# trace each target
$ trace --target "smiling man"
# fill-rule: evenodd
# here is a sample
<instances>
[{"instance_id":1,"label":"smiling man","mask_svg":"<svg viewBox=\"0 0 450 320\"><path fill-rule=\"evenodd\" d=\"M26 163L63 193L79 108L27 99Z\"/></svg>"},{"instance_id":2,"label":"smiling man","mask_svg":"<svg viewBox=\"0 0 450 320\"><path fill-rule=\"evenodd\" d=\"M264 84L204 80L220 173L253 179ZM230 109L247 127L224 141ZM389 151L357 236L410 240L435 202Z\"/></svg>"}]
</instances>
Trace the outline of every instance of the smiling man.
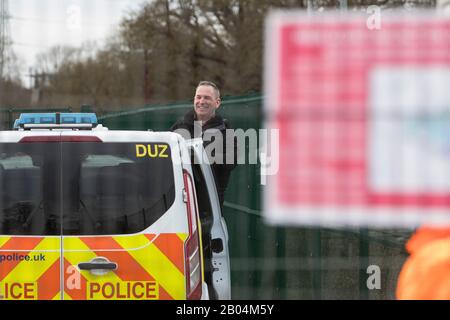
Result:
<instances>
[{"instance_id":1,"label":"smiling man","mask_svg":"<svg viewBox=\"0 0 450 320\"><path fill-rule=\"evenodd\" d=\"M218 88L213 82L207 81L201 81L197 86L195 93L193 110L186 113L183 118L178 121L171 127L171 131L180 131L180 129L187 130L190 134L189 138L197 138L201 137L203 139L205 148L215 140L209 138L219 131L223 142L223 146L221 154L215 154L213 158L221 160L211 165L215 180L221 206L223 208L224 196L231 172L236 165L236 145L235 140L229 141L226 140L226 130L231 128L229 122L216 112L221 105L220 92ZM226 151L235 153L233 157L235 160L232 164L226 162Z\"/></svg>"},{"instance_id":2,"label":"smiling man","mask_svg":"<svg viewBox=\"0 0 450 320\"><path fill-rule=\"evenodd\" d=\"M221 102L220 97L220 93L217 87L214 83L207 81L201 81L197 87L194 98L194 106L195 114L197 119L195 120L202 122L202 125L209 121L211 119L215 117L215 112L219 107ZM217 118L220 119L220 116Z\"/></svg>"},{"instance_id":3,"label":"smiling man","mask_svg":"<svg viewBox=\"0 0 450 320\"><path fill-rule=\"evenodd\" d=\"M237 149L235 139L231 139L227 140L226 130L231 128L229 122L218 114L217 111L221 103L219 88L213 82L207 81L201 81L196 88L193 108L171 127L171 130L181 134L185 139L196 138L202 138L204 148L214 150L218 147L214 154L207 154L209 158L219 198L221 210L223 208L224 196L228 183L231 172L237 164L237 157L236 153ZM203 253L205 260L205 277L208 283L212 283L212 275L213 267L211 261L212 257L211 236L211 225L202 223L202 233ZM199 213L203 223L207 214L204 210L209 206L201 201L199 203ZM229 164L226 160L226 154L230 155L233 151L233 163ZM210 296L213 300L217 295L216 291L210 289ZM208 192L200 187L196 192Z\"/></svg>"}]
</instances>

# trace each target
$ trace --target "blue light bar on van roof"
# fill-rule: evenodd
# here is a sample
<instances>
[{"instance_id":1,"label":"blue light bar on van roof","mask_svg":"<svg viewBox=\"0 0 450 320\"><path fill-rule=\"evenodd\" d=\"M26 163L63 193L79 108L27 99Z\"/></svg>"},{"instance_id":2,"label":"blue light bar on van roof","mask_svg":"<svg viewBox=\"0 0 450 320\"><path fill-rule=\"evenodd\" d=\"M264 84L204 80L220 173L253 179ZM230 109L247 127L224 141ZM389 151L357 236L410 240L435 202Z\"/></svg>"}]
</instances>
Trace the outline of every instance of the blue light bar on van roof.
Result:
<instances>
[{"instance_id":1,"label":"blue light bar on van roof","mask_svg":"<svg viewBox=\"0 0 450 320\"><path fill-rule=\"evenodd\" d=\"M96 114L94 113L24 113L20 115L19 119L15 120L13 129L17 129L22 128L26 125L36 124L38 125L53 124L92 124L92 126L96 126L98 124Z\"/></svg>"}]
</instances>

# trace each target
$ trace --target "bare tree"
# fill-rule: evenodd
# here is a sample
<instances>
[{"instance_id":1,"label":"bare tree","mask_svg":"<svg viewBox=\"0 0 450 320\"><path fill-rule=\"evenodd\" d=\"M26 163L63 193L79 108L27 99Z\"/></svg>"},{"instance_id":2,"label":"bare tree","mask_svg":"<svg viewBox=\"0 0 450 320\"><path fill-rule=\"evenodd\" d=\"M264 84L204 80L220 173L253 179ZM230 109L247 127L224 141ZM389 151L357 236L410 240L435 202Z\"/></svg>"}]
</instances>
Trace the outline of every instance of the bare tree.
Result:
<instances>
[{"instance_id":1,"label":"bare tree","mask_svg":"<svg viewBox=\"0 0 450 320\"><path fill-rule=\"evenodd\" d=\"M102 48L86 44L79 48L56 47L38 57L38 71L48 75L48 81L42 84L43 96L42 104L53 105L74 105L86 103L99 107L102 112L123 106L135 106L145 104L192 99L193 87L201 80L208 79L214 81L221 87L224 94L238 95L253 91L262 91L262 81L264 37L264 22L268 11L274 8L304 8L308 0L155 0L143 4L139 10L132 12L122 21L119 32ZM371 4L394 5L399 1L403 4L408 0L347 0L349 7L359 7ZM314 0L315 5L336 8L340 6L339 0ZM433 0L416 0L424 2Z\"/></svg>"}]
</instances>

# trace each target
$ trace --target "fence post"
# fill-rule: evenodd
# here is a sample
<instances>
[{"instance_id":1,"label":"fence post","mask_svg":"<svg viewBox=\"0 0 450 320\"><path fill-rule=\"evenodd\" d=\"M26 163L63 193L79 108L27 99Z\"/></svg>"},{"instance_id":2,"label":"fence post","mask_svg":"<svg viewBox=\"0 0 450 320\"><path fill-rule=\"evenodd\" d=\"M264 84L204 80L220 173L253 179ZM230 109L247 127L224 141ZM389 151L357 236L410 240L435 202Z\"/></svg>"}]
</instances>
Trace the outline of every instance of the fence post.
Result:
<instances>
[{"instance_id":1,"label":"fence post","mask_svg":"<svg viewBox=\"0 0 450 320\"><path fill-rule=\"evenodd\" d=\"M8 130L12 128L13 122L14 121L13 118L13 109L9 108L8 111L8 119L7 128Z\"/></svg>"},{"instance_id":2,"label":"fence post","mask_svg":"<svg viewBox=\"0 0 450 320\"><path fill-rule=\"evenodd\" d=\"M312 248L313 258L313 297L316 301L322 299L322 259L321 248L322 250L321 241L321 229L317 229L313 231L313 244Z\"/></svg>"},{"instance_id":3,"label":"fence post","mask_svg":"<svg viewBox=\"0 0 450 320\"><path fill-rule=\"evenodd\" d=\"M286 229L281 227L277 227L276 230L276 282L275 280L277 290L279 295L276 299L281 299L281 300L286 298L286 269L280 270L280 265L284 265L286 257L285 258L286 250L285 246L286 242ZM283 261L283 263L280 262Z\"/></svg>"},{"instance_id":4,"label":"fence post","mask_svg":"<svg viewBox=\"0 0 450 320\"><path fill-rule=\"evenodd\" d=\"M368 259L369 255L369 236L367 228L361 228L359 235L359 261L360 265L359 272L359 283L360 295L359 300L369 300L369 293L367 285L367 268L369 263Z\"/></svg>"}]
</instances>

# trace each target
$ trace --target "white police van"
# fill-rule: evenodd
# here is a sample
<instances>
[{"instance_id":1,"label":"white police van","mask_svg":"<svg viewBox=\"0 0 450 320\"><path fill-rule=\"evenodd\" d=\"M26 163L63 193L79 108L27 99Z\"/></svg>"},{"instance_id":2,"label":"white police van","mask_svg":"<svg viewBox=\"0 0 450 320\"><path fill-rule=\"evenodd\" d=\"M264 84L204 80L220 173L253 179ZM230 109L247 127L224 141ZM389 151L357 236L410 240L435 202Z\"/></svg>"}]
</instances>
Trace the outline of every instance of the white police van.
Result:
<instances>
[{"instance_id":1,"label":"white police van","mask_svg":"<svg viewBox=\"0 0 450 320\"><path fill-rule=\"evenodd\" d=\"M199 160L205 159L202 141L185 141L179 134L169 132L133 131L109 130L98 123L95 114L77 113L37 113L21 115L14 125L14 131L0 131L0 299L14 300L53 299L96 300L155 299L231 299L227 227L222 216L211 167Z\"/></svg>"}]
</instances>

